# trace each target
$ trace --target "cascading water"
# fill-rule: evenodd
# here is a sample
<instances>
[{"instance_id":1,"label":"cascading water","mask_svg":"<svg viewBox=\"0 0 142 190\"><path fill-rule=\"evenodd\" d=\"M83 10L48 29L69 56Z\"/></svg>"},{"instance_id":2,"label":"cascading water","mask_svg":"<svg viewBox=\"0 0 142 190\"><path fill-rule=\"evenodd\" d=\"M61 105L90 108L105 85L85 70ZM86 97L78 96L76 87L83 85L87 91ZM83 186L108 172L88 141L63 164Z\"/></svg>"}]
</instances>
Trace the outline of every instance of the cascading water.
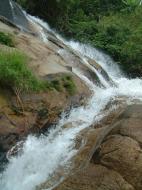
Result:
<instances>
[{"instance_id":1,"label":"cascading water","mask_svg":"<svg viewBox=\"0 0 142 190\"><path fill-rule=\"evenodd\" d=\"M32 25L35 25L39 33L40 39L44 42L46 43L48 41L48 37L46 33L45 35L44 29L45 27L48 28L48 32L49 31L49 27L48 24L45 23L41 21L42 24L40 24L40 19L37 18L30 15L27 15L28 20L32 23L34 24ZM23 13L26 15L26 12Z\"/></svg>"},{"instance_id":2,"label":"cascading water","mask_svg":"<svg viewBox=\"0 0 142 190\"><path fill-rule=\"evenodd\" d=\"M109 75L113 80L120 78L122 78L123 74L123 73L120 69L118 65L115 63L114 62L109 56L102 52L88 45L79 43L80 42L76 42L71 40L72 41L67 42L67 44L73 48L75 50L79 52L84 56L90 57L90 58L95 60L98 64L102 66L103 68Z\"/></svg>"},{"instance_id":3,"label":"cascading water","mask_svg":"<svg viewBox=\"0 0 142 190\"><path fill-rule=\"evenodd\" d=\"M28 137L23 146L23 150L15 157L11 157L7 166L5 170L1 175L0 182L0 189L5 190L34 190L42 183L48 180L49 184L47 190L51 189L61 180L63 176L58 179L54 178L54 177L61 167L69 170L72 166L71 161L72 157L79 151L75 147L75 140L80 131L91 126L92 123L96 123L104 117L105 112L103 111L108 103L113 99L122 96L126 96L128 103L134 99L142 100L142 79L134 79L130 80L124 77L118 67L108 56L101 52L89 46L75 42L71 41L67 42L60 37L50 29L50 32L54 33L55 36L65 44L71 47L75 51L79 52L82 56L87 56L97 61L107 73L117 86L110 85L106 85L108 83L102 75L103 83L105 82L105 88L102 88L94 84L85 76L82 73L79 69L73 67L73 72L83 80L89 87L92 91L92 96L85 107L81 107L72 109L68 117L63 116L56 128L51 129L48 135L43 135L39 137L31 136ZM38 18L38 22L35 23L37 26L40 22L39 29L41 34L43 23ZM63 127L65 125L71 123L71 127L67 128ZM96 74L100 76L102 74L95 70ZM45 23L43 28L49 29ZM34 22L34 19L31 20Z\"/></svg>"}]
</instances>

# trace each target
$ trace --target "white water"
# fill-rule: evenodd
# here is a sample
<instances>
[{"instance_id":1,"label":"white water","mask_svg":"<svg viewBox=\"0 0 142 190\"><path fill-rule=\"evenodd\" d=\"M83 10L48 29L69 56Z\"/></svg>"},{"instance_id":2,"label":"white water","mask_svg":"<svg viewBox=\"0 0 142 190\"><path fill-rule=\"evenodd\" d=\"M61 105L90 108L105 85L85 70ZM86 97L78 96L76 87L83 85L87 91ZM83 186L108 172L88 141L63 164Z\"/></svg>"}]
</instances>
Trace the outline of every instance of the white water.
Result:
<instances>
[{"instance_id":1,"label":"white water","mask_svg":"<svg viewBox=\"0 0 142 190\"><path fill-rule=\"evenodd\" d=\"M134 99L142 100L142 79L136 79L130 80L124 77L121 73L118 66L112 61L110 57L89 46L75 42L66 42L64 39L64 43L69 45L75 50L80 52L82 55L86 55L96 60L116 83L117 83L117 87L112 86L108 85L105 89L98 87L94 84L85 76L77 69L73 69L73 72L77 75L89 86L92 91L92 96L89 101L87 107L80 107L72 110L68 118L63 116L56 128L51 130L48 136L42 136L38 138L33 136L29 136L25 143L23 148L23 152L16 157L11 158L10 161L1 177L0 186L0 190L35 190L36 186L46 181L51 179L59 168L64 167L70 168L71 164L70 159L78 152L74 147L74 141L78 133L82 130L89 127L94 122L96 122L103 118L104 114L103 110L105 107L111 100L121 96L127 96L128 102ZM72 127L68 128L62 128L63 124L72 123ZM56 183L51 183L50 190ZM42 23L40 23L41 28ZM58 37L59 39L58 35L54 34ZM46 27L46 24L43 25Z\"/></svg>"},{"instance_id":2,"label":"white water","mask_svg":"<svg viewBox=\"0 0 142 190\"><path fill-rule=\"evenodd\" d=\"M42 21L39 21L41 20L37 18L30 15L27 15L25 11L24 13L27 17L30 22L37 28L35 28L39 33L39 35L42 41L45 43L48 41L48 37L45 33L44 31L44 27L48 28L49 31L49 27L48 24L45 23L45 25ZM40 23L41 22L41 25Z\"/></svg>"},{"instance_id":3,"label":"white water","mask_svg":"<svg viewBox=\"0 0 142 190\"><path fill-rule=\"evenodd\" d=\"M108 82L109 81L106 81L104 77L102 77L104 76L100 74L93 66L89 64L85 58L83 60L85 65L89 68L88 69L92 70L98 77L100 81L104 86L105 88L106 86L106 88L110 86Z\"/></svg>"}]
</instances>

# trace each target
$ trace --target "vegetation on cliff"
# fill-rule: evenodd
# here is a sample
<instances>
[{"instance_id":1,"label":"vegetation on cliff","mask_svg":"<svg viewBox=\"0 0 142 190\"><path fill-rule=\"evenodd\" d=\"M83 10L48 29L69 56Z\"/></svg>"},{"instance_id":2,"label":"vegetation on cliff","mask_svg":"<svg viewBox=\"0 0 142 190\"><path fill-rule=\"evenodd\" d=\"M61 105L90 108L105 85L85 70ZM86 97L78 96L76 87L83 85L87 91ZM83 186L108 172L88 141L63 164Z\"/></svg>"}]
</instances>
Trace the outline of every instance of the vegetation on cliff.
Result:
<instances>
[{"instance_id":1,"label":"vegetation on cliff","mask_svg":"<svg viewBox=\"0 0 142 190\"><path fill-rule=\"evenodd\" d=\"M6 45L10 47L14 47L15 43L14 45L14 38L11 34L2 32L0 32L0 44L2 44Z\"/></svg>"},{"instance_id":2,"label":"vegetation on cliff","mask_svg":"<svg viewBox=\"0 0 142 190\"><path fill-rule=\"evenodd\" d=\"M75 94L76 88L75 83L70 75L64 75L61 79L61 77L50 81L48 80L42 80L37 78L33 73L28 66L27 61L28 63L28 57L24 54L16 50L12 51L6 51L2 50L0 53L0 86L8 88L15 92L18 90L20 92L26 92L35 91L35 92L48 90L52 90L54 89L58 91L62 91L64 89L71 95Z\"/></svg>"},{"instance_id":3,"label":"vegetation on cliff","mask_svg":"<svg viewBox=\"0 0 142 190\"><path fill-rule=\"evenodd\" d=\"M8 88L9 89L15 93L30 92L34 92L45 91L50 90L65 91L70 95L74 95L74 94L76 90L76 86L71 76L69 75L64 74L62 77L58 77L50 81L50 80L39 79L28 66L28 62L30 62L30 59L23 53L17 50L16 49L15 36L10 33L8 33L0 31L0 44L5 45L6 48L1 47L0 58L0 87ZM15 49L11 48L8 47L15 47Z\"/></svg>"},{"instance_id":4,"label":"vegetation on cliff","mask_svg":"<svg viewBox=\"0 0 142 190\"><path fill-rule=\"evenodd\" d=\"M43 82L36 78L36 77L28 67L27 64L28 59L27 56L22 53L15 50L13 51L3 51L3 49L0 53L0 86L7 87L13 91L15 92L16 90L17 89L24 92L29 91L38 91L45 88L45 86Z\"/></svg>"},{"instance_id":5,"label":"vegetation on cliff","mask_svg":"<svg viewBox=\"0 0 142 190\"><path fill-rule=\"evenodd\" d=\"M110 54L125 70L129 74L135 76L142 76L142 44L142 24L141 20L142 10L141 1L139 0L100 0L59 0L61 1L51 0L46 1L40 0L33 0L29 1L25 0L16 0L20 3L33 15L37 15L45 20L51 24L51 26L57 28L60 32L64 33L67 38L73 38L82 42L88 43L96 47L104 50Z\"/></svg>"}]
</instances>

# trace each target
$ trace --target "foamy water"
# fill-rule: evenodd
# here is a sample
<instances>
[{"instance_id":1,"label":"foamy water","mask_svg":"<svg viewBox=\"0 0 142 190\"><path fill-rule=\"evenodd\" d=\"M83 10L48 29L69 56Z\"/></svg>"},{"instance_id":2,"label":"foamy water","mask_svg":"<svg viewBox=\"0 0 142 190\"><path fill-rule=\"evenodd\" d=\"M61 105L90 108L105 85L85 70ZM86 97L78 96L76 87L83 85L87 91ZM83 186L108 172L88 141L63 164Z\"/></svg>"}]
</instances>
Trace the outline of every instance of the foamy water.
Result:
<instances>
[{"instance_id":1,"label":"foamy water","mask_svg":"<svg viewBox=\"0 0 142 190\"><path fill-rule=\"evenodd\" d=\"M82 57L86 55L91 58L96 60L108 74L113 80L117 86L105 85L105 88L101 88L92 83L92 82L77 69L73 69L73 72L81 78L83 82L85 82L92 91L92 96L88 102L88 105L84 107L83 106L78 108L72 109L68 118L63 116L56 128L50 130L50 133L46 136L42 135L41 137L29 136L24 144L23 150L20 154L15 157L12 157L3 174L1 174L0 189L5 190L35 190L38 185L48 180L50 181L56 172L60 167L68 167L68 172L71 167L71 158L76 154L78 150L74 149L75 139L80 131L89 127L93 123L97 122L103 118L104 114L103 110L110 101L118 97L125 96L129 102L135 99L142 100L142 79L132 79L130 80L124 77L118 66L116 65L110 57L99 51L87 45L76 42L71 41L67 42L63 40L64 43L68 45L73 49L81 53ZM69 128L62 128L62 126L69 123L73 126ZM35 24L40 23L40 33L43 23L38 19L37 23L37 19ZM54 181L48 189L52 189L52 184L53 186L59 181ZM43 27L49 30L49 27L45 22ZM63 39L58 35L52 31L61 41ZM33 17L32 19L33 23L34 21ZM107 81L104 82L108 83Z\"/></svg>"}]
</instances>

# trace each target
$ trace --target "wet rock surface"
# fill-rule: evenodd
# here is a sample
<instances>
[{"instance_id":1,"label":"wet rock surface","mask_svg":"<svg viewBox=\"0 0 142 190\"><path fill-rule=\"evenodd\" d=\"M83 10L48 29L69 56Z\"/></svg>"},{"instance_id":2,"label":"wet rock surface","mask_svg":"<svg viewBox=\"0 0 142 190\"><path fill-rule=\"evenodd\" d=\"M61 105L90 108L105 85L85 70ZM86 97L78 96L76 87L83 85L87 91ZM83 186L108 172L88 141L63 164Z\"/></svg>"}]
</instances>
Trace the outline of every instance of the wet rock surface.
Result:
<instances>
[{"instance_id":1,"label":"wet rock surface","mask_svg":"<svg viewBox=\"0 0 142 190\"><path fill-rule=\"evenodd\" d=\"M11 0L12 1L8 0L0 0L0 15L3 16L13 23L17 25L19 25L19 27L23 28L21 29L29 30L28 21L21 8L17 3Z\"/></svg>"},{"instance_id":2,"label":"wet rock surface","mask_svg":"<svg viewBox=\"0 0 142 190\"><path fill-rule=\"evenodd\" d=\"M71 97L66 91L59 92L55 90L50 91L43 93L30 94L26 94L21 96L22 106L17 102L17 98L15 96L11 96L10 99L6 99L6 97L1 97L0 112L0 150L1 154L6 152L17 142L25 138L30 133L38 135L45 132L49 130L51 126L56 125L61 116L61 114L64 110L67 114L72 107L81 105L85 103L90 92L86 90L85 86L76 78L74 79L78 85L76 93Z\"/></svg>"},{"instance_id":3,"label":"wet rock surface","mask_svg":"<svg viewBox=\"0 0 142 190\"><path fill-rule=\"evenodd\" d=\"M57 81L63 80L64 77L69 76L74 83L76 87L74 94L70 94L64 86L64 84L61 85L62 89L56 90L55 88L51 90L47 90L46 92L36 93L20 94L21 104L16 97L7 89L0 89L0 160L3 160L7 151L13 147L17 142L22 140L26 138L28 134L34 134L38 135L42 133L47 132L50 127L57 124L57 123L60 118L63 111L69 112L72 107L79 106L85 104L91 93L87 85L82 82L80 78L73 73L70 68L67 68L69 62L65 62L62 58L58 53L58 50L61 48L59 42L54 43L51 41L45 44L34 35L20 31L18 28L8 22L3 18L0 22L0 31L13 34L15 38L15 49L4 45L0 45L0 50L11 51L17 49L25 53L29 58L29 66L37 77L50 81Z\"/></svg>"},{"instance_id":4,"label":"wet rock surface","mask_svg":"<svg viewBox=\"0 0 142 190\"><path fill-rule=\"evenodd\" d=\"M125 108L117 116L113 122L107 126L105 122L101 127L95 130L94 131L94 136L92 130L91 135L94 142L94 153L92 154L90 162L86 166L86 167L80 170L74 174L70 176L61 184L55 189L58 190L142 190L142 182L141 178L142 174L142 151L141 147L142 123L142 105L130 105ZM105 134L101 142L97 145L95 138L102 137L102 134ZM98 146L96 149L96 145Z\"/></svg>"}]
</instances>

